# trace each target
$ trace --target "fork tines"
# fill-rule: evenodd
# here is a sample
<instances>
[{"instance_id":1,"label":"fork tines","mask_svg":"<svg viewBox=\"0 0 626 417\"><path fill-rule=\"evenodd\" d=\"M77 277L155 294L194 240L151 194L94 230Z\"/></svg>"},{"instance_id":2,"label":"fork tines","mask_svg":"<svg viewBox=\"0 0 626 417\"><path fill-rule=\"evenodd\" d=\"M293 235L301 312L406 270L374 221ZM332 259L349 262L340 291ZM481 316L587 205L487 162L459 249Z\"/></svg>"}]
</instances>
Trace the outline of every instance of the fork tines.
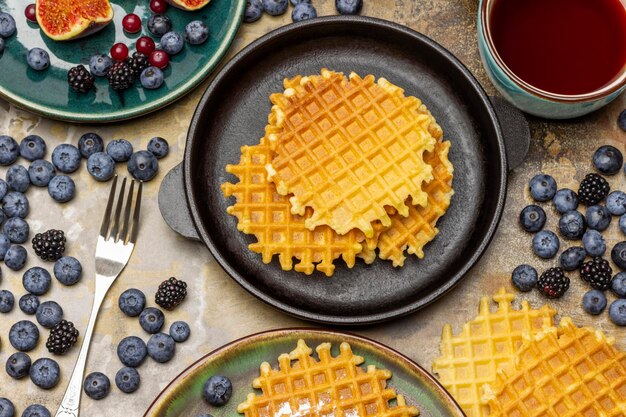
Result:
<instances>
[{"instance_id":1,"label":"fork tines","mask_svg":"<svg viewBox=\"0 0 626 417\"><path fill-rule=\"evenodd\" d=\"M111 238L116 242L120 240L125 244L129 242L134 244L137 236L141 201L142 187L142 183L131 179L127 195L125 193L127 178L123 178L116 200L116 192L118 176L116 175L113 180L106 209L100 230L100 235L103 239L107 240ZM115 202L115 212L112 211ZM133 214L131 219L131 210ZM138 186L134 185L138 182ZM123 211L123 219L121 218Z\"/></svg>"}]
</instances>

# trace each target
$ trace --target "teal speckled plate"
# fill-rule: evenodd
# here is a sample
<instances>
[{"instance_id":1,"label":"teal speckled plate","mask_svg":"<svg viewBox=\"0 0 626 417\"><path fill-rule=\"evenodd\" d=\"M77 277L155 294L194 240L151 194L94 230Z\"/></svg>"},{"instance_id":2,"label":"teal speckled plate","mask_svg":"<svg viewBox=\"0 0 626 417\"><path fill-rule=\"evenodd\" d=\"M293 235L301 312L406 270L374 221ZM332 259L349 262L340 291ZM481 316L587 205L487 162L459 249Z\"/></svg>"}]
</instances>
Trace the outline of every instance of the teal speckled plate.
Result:
<instances>
[{"instance_id":1,"label":"teal speckled plate","mask_svg":"<svg viewBox=\"0 0 626 417\"><path fill-rule=\"evenodd\" d=\"M451 397L434 378L418 365L399 353L377 342L358 336L336 331L305 329L286 329L260 333L238 340L216 350L201 358L172 381L156 399L143 417L190 417L208 413L215 417L229 417L244 416L237 413L237 405L244 401L248 393L253 392L252 382L259 374L259 365L266 360L275 368L279 354L291 352L295 347L298 339L304 339L311 349L324 342L331 342L333 355L338 354L340 343L345 341L350 344L354 353L365 358L363 366L372 365L392 371L393 375L387 384L399 394L403 394L408 404L416 406L420 412L420 417L465 417L464 413ZM225 375L230 378L233 384L233 395L229 403L222 407L210 407L202 398L201 394L204 383L209 377L217 374Z\"/></svg>"},{"instance_id":2,"label":"teal speckled plate","mask_svg":"<svg viewBox=\"0 0 626 417\"><path fill-rule=\"evenodd\" d=\"M114 21L102 30L88 37L66 42L55 42L46 37L36 24L29 23L24 16L24 8L29 2L18 0L0 0L0 10L12 14L17 24L17 33L6 40L6 49L0 56L0 96L23 108L51 118L77 122L109 122L133 118L158 109L171 103L184 95L204 80L217 65L227 51L241 23L246 0L213 0L204 8L196 12L186 12L170 6L166 14L173 20L173 29L182 33L186 24L193 20L202 20L209 26L210 37L204 44L195 46L186 44L182 52L172 57L169 65L165 70L165 83L157 90L143 89L139 83L124 92L117 92L109 88L107 79L97 77L96 88L86 94L79 94L72 91L67 82L67 70L80 63L88 66L89 57L97 53L108 53L112 45L118 42L127 44L132 54L137 37L148 34L146 24L150 15L149 0L129 1L112 1L115 14ZM43 48L50 54L51 67L43 71L32 70L26 63L26 52L33 47ZM127 13L135 13L142 18L142 33L128 34L123 31L121 21Z\"/></svg>"}]
</instances>

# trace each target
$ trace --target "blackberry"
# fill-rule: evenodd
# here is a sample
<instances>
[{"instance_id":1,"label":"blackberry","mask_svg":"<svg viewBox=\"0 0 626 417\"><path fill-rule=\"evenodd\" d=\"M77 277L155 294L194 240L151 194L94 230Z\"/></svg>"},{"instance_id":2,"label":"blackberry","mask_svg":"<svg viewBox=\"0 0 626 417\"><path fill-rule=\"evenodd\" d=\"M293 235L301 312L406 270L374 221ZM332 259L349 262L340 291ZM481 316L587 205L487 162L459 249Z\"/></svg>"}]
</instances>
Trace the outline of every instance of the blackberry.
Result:
<instances>
[{"instance_id":1,"label":"blackberry","mask_svg":"<svg viewBox=\"0 0 626 417\"><path fill-rule=\"evenodd\" d=\"M32 241L32 247L38 257L45 261L55 261L62 257L65 250L65 246L66 240L63 231L52 229L42 233L36 234Z\"/></svg>"},{"instance_id":2,"label":"blackberry","mask_svg":"<svg viewBox=\"0 0 626 417\"><path fill-rule=\"evenodd\" d=\"M540 292L548 298L561 298L569 288L570 280L564 273L563 269L556 266L545 271L540 277L537 283L537 287Z\"/></svg>"},{"instance_id":3,"label":"blackberry","mask_svg":"<svg viewBox=\"0 0 626 417\"><path fill-rule=\"evenodd\" d=\"M109 85L115 90L125 90L131 87L135 80L135 73L127 62L122 61L114 63L107 74L107 78L109 81Z\"/></svg>"},{"instance_id":4,"label":"blackberry","mask_svg":"<svg viewBox=\"0 0 626 417\"><path fill-rule=\"evenodd\" d=\"M132 70L136 78L140 75L143 70L149 66L148 57L140 52L134 52L132 57L127 60L129 66Z\"/></svg>"},{"instance_id":5,"label":"blackberry","mask_svg":"<svg viewBox=\"0 0 626 417\"><path fill-rule=\"evenodd\" d=\"M49 337L46 344L46 347L50 353L60 355L67 353L76 343L80 332L75 328L73 323L65 320L63 320L51 329Z\"/></svg>"},{"instance_id":6,"label":"blackberry","mask_svg":"<svg viewBox=\"0 0 626 417\"><path fill-rule=\"evenodd\" d=\"M178 280L172 277L160 284L155 296L155 303L167 310L171 310L181 304L187 294L187 284L183 281Z\"/></svg>"},{"instance_id":7,"label":"blackberry","mask_svg":"<svg viewBox=\"0 0 626 417\"><path fill-rule=\"evenodd\" d=\"M607 181L601 176L595 173L591 173L586 175L584 179L581 181L578 193L579 201L588 206L592 206L597 204L609 195L610 187Z\"/></svg>"},{"instance_id":8,"label":"blackberry","mask_svg":"<svg viewBox=\"0 0 626 417\"><path fill-rule=\"evenodd\" d=\"M83 65L79 65L71 68L68 72L68 82L70 86L75 92L83 93L87 92L94 87L95 78Z\"/></svg>"},{"instance_id":9,"label":"blackberry","mask_svg":"<svg viewBox=\"0 0 626 417\"><path fill-rule=\"evenodd\" d=\"M608 289L610 286L612 278L612 269L608 261L600 257L594 257L592 260L585 263L581 266L580 271L581 278L586 282L590 284L592 288L603 291Z\"/></svg>"}]
</instances>

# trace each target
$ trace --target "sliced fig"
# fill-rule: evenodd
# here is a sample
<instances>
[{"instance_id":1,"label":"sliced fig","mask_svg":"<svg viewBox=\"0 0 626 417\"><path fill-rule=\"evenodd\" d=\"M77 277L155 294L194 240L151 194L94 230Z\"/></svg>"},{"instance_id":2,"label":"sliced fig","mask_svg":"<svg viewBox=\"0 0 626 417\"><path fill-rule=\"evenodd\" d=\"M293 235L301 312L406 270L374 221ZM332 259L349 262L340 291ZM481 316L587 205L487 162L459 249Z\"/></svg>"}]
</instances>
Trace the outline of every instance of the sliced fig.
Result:
<instances>
[{"instance_id":1,"label":"sliced fig","mask_svg":"<svg viewBox=\"0 0 626 417\"><path fill-rule=\"evenodd\" d=\"M113 20L114 13L109 0L36 0L36 16L39 26L48 37L54 40L63 41L74 39L90 35L100 30Z\"/></svg>"},{"instance_id":2,"label":"sliced fig","mask_svg":"<svg viewBox=\"0 0 626 417\"><path fill-rule=\"evenodd\" d=\"M180 9L190 11L198 10L204 7L209 4L210 0L166 0L169 4Z\"/></svg>"}]
</instances>

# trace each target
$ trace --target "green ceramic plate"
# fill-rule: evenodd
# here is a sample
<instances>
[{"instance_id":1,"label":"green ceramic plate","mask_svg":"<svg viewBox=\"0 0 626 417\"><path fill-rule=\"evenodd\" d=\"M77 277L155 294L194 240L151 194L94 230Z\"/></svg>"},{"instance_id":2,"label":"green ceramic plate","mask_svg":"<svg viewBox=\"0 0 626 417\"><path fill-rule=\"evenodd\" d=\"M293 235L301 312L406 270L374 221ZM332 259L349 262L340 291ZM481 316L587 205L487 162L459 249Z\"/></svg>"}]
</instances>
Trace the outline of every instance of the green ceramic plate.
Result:
<instances>
[{"instance_id":1,"label":"green ceramic plate","mask_svg":"<svg viewBox=\"0 0 626 417\"><path fill-rule=\"evenodd\" d=\"M422 368L407 358L387 347L378 343L361 337L340 332L308 329L285 329L256 334L236 341L214 351L203 357L174 379L157 398L146 412L144 417L191 417L205 413L209 413L215 417L234 417L243 415L237 413L237 407L253 389L251 385L254 378L259 375L259 365L267 360L273 367L277 367L277 359L280 354L290 352L295 348L297 340L303 338L312 349L322 342L331 342L333 346L333 356L338 353L340 343L345 341L351 344L354 353L365 358L365 365L372 365L392 371L393 375L388 384L397 392L405 396L408 404L417 406L420 411L420 417L463 417L464 413L445 390ZM211 376L217 374L228 376L233 384L233 395L228 404L222 407L210 407L202 400L201 393L204 382Z\"/></svg>"},{"instance_id":2,"label":"green ceramic plate","mask_svg":"<svg viewBox=\"0 0 626 417\"><path fill-rule=\"evenodd\" d=\"M0 0L0 10L10 13L17 22L17 33L6 40L6 49L0 56L0 96L24 108L51 118L80 122L109 122L137 117L160 108L171 103L191 90L210 74L225 54L241 23L246 0L212 0L209 5L197 12L186 12L170 6L166 14L173 20L173 29L182 33L186 24L193 20L203 20L210 28L210 37L204 44L195 46L186 44L182 52L172 57L169 65L165 71L165 84L156 90L145 90L139 84L122 93L109 89L106 78L97 78L95 89L86 94L79 94L72 91L67 82L67 70L80 63L88 66L89 57L97 53L107 53L115 42L123 42L128 45L132 53L137 38L148 33L146 26L147 20L150 15L149 0L127 1L112 1L115 14L114 21L101 31L85 38L66 42L55 42L46 37L36 24L29 23L24 16L24 7L29 3L21 0ZM50 55L51 67L43 71L32 70L26 63L26 52L33 47L44 48ZM143 24L142 33L128 35L122 30L121 19L128 13L135 13L141 17Z\"/></svg>"}]
</instances>

